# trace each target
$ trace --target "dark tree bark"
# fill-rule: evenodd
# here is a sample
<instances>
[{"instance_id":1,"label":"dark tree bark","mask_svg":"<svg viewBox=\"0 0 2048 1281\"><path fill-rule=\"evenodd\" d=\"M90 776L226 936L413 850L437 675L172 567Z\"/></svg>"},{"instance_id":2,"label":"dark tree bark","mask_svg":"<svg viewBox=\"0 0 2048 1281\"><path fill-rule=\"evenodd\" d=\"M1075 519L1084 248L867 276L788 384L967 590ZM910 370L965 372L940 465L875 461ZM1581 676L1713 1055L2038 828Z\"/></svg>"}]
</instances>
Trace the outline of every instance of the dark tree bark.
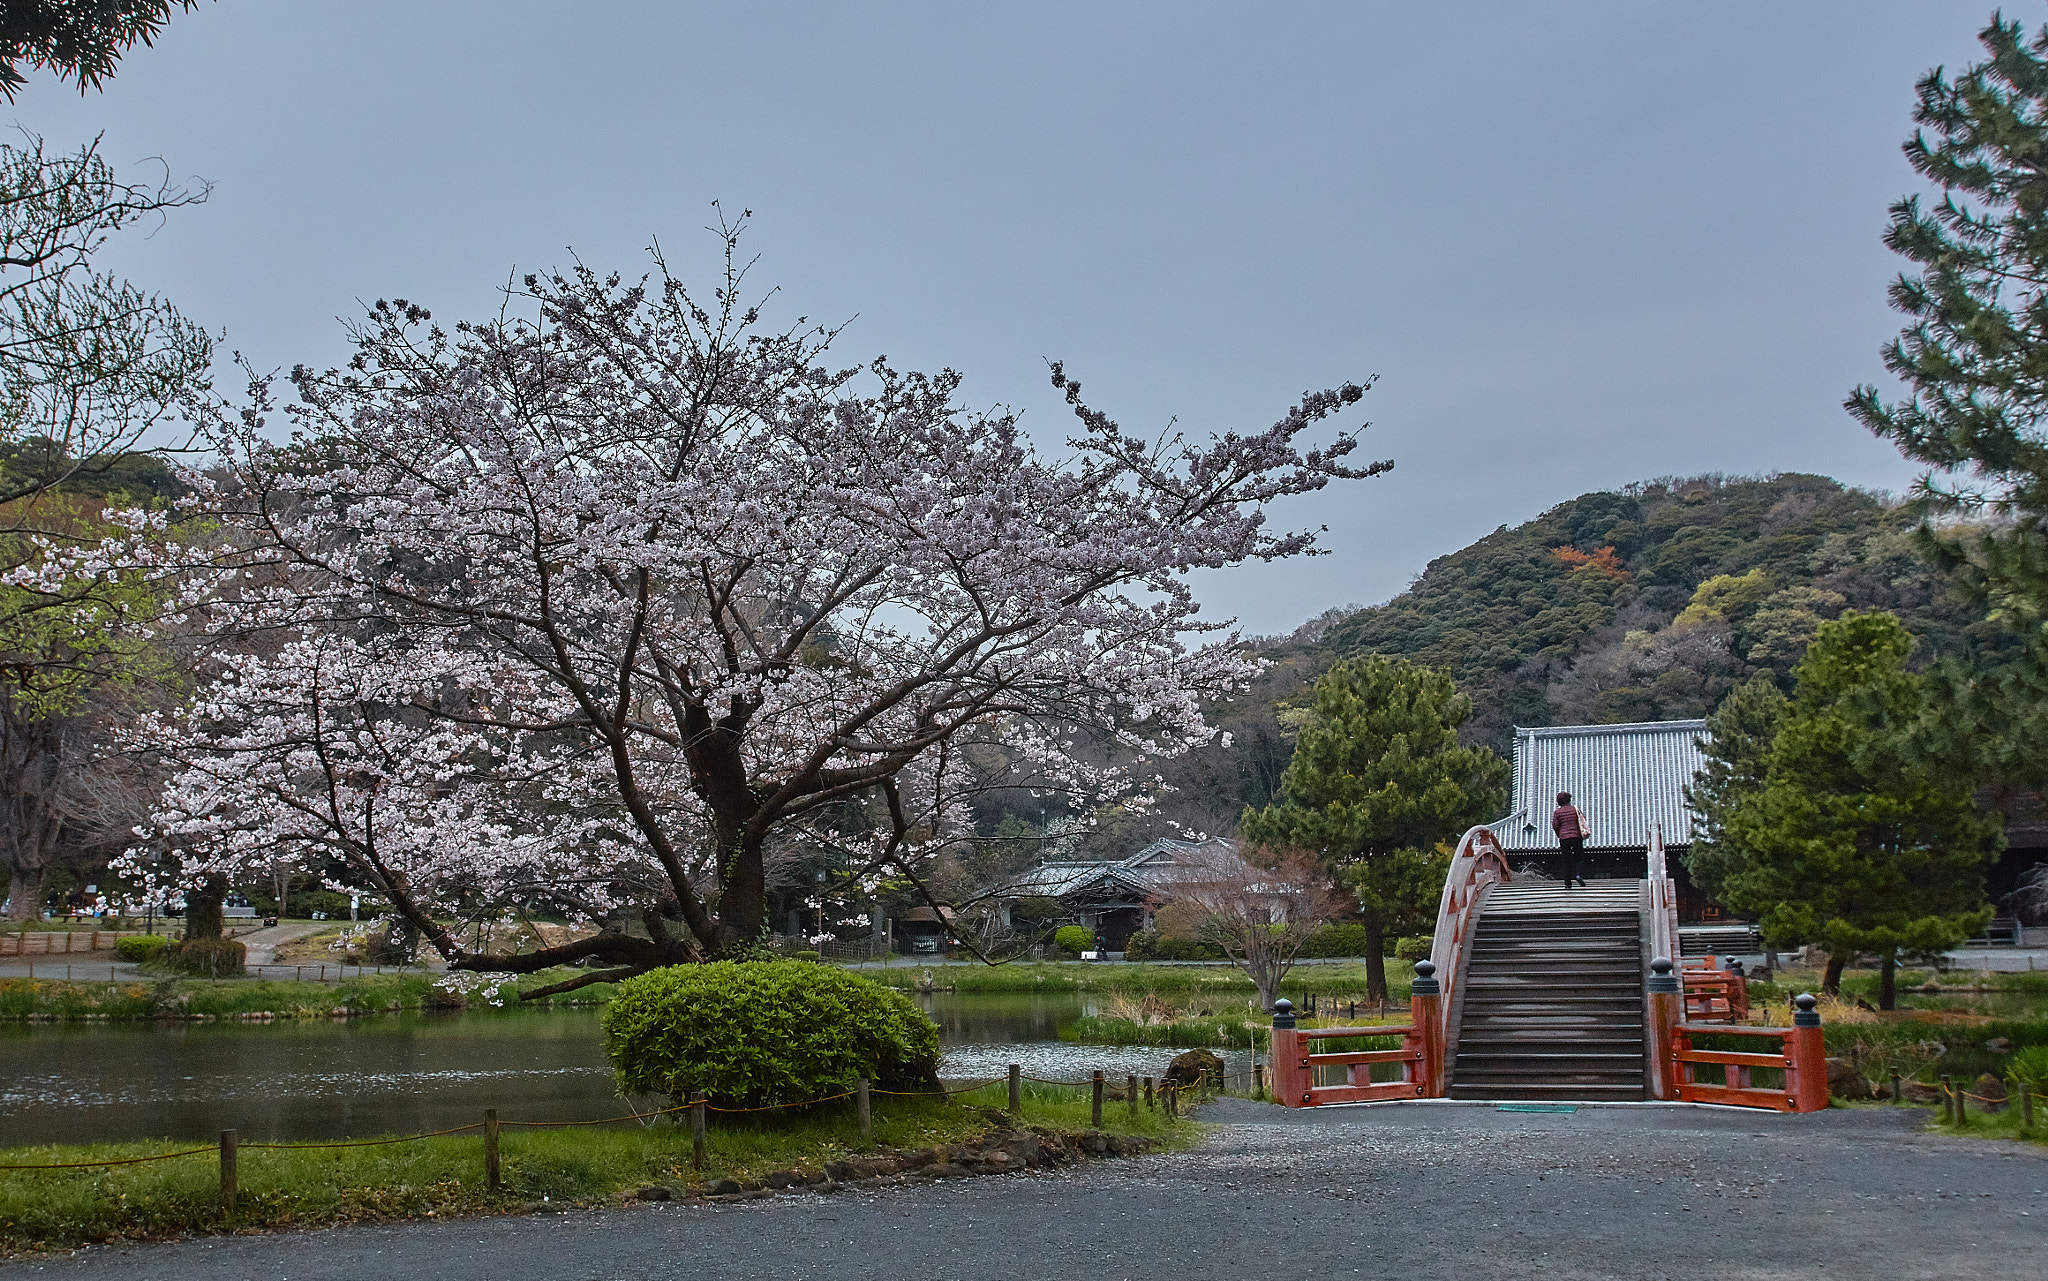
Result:
<instances>
[{"instance_id":1,"label":"dark tree bark","mask_svg":"<svg viewBox=\"0 0 2048 1281\"><path fill-rule=\"evenodd\" d=\"M1842 974L1850 958L1847 953L1830 953L1823 977L1823 992L1830 996L1839 997Z\"/></svg>"},{"instance_id":2,"label":"dark tree bark","mask_svg":"<svg viewBox=\"0 0 2048 1281\"><path fill-rule=\"evenodd\" d=\"M223 907L230 888L226 878L218 873L206 877L198 888L187 894L184 937L187 940L222 938L224 924Z\"/></svg>"},{"instance_id":3,"label":"dark tree bark","mask_svg":"<svg viewBox=\"0 0 2048 1281\"><path fill-rule=\"evenodd\" d=\"M1386 1000L1388 991L1384 953L1385 930L1382 924L1374 920L1367 920L1364 924L1366 939L1367 996L1369 1000L1376 1002Z\"/></svg>"},{"instance_id":4,"label":"dark tree bark","mask_svg":"<svg viewBox=\"0 0 2048 1281\"><path fill-rule=\"evenodd\" d=\"M1896 1001L1896 955L1887 952L1882 958L1880 972L1879 1009L1886 1011L1894 1010Z\"/></svg>"}]
</instances>

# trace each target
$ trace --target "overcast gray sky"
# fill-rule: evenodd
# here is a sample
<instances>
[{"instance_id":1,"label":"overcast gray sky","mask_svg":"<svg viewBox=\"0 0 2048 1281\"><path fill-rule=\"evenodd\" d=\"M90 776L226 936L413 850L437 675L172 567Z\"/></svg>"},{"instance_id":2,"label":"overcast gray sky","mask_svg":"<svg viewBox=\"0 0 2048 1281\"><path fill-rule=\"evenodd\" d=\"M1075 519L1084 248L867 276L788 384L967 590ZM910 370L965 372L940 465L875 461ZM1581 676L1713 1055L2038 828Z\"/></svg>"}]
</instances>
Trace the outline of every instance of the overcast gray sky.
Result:
<instances>
[{"instance_id":1,"label":"overcast gray sky","mask_svg":"<svg viewBox=\"0 0 2048 1281\"><path fill-rule=\"evenodd\" d=\"M1883 297L1896 264L1879 243L1888 203L1915 184L1900 154L1918 75L1973 60L1990 5L1976 3L1168 4L740 4L375 0L322 4L221 0L175 18L156 48L132 51L103 95L36 79L10 111L16 122L67 146L101 130L116 162L152 156L216 184L213 199L111 259L266 367L342 359L341 318L375 297L409 297L450 321L486 311L510 272L583 259L636 272L657 235L684 275L710 279L709 202L753 209L758 278L815 319L854 317L839 354L963 370L970 402L1016 405L1043 440L1069 424L1042 362L1062 358L1096 404L1131 428L1262 428L1304 390L1377 374L1364 453L1398 460L1394 473L1293 503L1284 523L1329 526L1327 557L1212 575L1201 587L1210 611L1276 633L1334 604L1386 600L1437 556L1583 492L1665 474L1815 471L1868 487L1903 488L1913 472L1839 410L1851 385L1880 376L1877 348L1898 326ZM2048 6L2007 6L2036 26Z\"/></svg>"}]
</instances>

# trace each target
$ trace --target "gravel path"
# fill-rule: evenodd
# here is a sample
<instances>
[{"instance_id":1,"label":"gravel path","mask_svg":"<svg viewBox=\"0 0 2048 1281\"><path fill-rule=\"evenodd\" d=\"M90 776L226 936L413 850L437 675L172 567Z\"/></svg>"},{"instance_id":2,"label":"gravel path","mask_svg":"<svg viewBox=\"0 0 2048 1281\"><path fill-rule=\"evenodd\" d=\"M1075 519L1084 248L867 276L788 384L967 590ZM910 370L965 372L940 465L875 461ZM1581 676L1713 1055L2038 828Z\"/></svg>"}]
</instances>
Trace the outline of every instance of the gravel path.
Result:
<instances>
[{"instance_id":1,"label":"gravel path","mask_svg":"<svg viewBox=\"0 0 2048 1281\"><path fill-rule=\"evenodd\" d=\"M667 1205L94 1250L63 1259L0 1268L0 1278L316 1281L411 1275L451 1281L719 1278L921 1281L1303 1278L1681 1278L1685 1279L2042 1277L2048 1242L2048 1155L2037 1149L1916 1134L1920 1110L1857 1109L1790 1117L1703 1109L1589 1108L1570 1114L1503 1113L1479 1106L1420 1106L1295 1112L1229 1099L1206 1111L1218 1128L1195 1151L1102 1162L1078 1169L713 1206Z\"/></svg>"}]
</instances>

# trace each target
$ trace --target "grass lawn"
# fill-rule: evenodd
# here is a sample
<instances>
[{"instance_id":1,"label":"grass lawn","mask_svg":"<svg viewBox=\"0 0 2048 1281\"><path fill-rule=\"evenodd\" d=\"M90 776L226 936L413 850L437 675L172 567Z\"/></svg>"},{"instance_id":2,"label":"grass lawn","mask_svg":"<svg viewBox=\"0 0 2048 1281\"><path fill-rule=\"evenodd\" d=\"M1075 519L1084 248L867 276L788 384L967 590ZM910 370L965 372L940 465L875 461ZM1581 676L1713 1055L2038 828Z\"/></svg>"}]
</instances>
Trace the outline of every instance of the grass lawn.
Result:
<instances>
[{"instance_id":1,"label":"grass lawn","mask_svg":"<svg viewBox=\"0 0 2048 1281\"><path fill-rule=\"evenodd\" d=\"M0 1251L17 1254L89 1243L249 1228L313 1227L383 1219L517 1212L541 1204L590 1204L655 1183L683 1190L722 1176L749 1182L778 1169L816 1169L846 1156L964 1142L1005 1126L1006 1086L998 1084L945 1101L875 1095L872 1139L859 1136L850 1101L774 1118L712 1115L705 1171L692 1171L688 1123L661 1122L632 1128L504 1129L502 1144L504 1191L493 1196L484 1189L482 1143L478 1132L380 1146L241 1148L238 1159L239 1202L232 1223L224 1220L218 1205L219 1170L214 1148L168 1161L100 1168L0 1172ZM1088 1131L1091 1105L1085 1091L1028 1085L1023 1094L1023 1124L1046 1131ZM158 1142L0 1149L0 1165L102 1161L184 1150L201 1145ZM1148 1136L1170 1147L1192 1140L1199 1127L1158 1110L1105 1104L1103 1134Z\"/></svg>"},{"instance_id":2,"label":"grass lawn","mask_svg":"<svg viewBox=\"0 0 2048 1281\"><path fill-rule=\"evenodd\" d=\"M964 993L1108 992L1151 992L1184 996L1212 993L1244 999L1256 994L1254 984L1231 966L1134 963L1016 962L996 966L952 964L921 967L851 967L855 972L884 985L910 991L930 987ZM1298 1002L1309 991L1336 999L1364 1001L1367 968L1362 960L1298 966L1283 984L1283 993ZM1412 964L1388 958L1386 968L1391 999L1406 1002L1412 977Z\"/></svg>"}]
</instances>

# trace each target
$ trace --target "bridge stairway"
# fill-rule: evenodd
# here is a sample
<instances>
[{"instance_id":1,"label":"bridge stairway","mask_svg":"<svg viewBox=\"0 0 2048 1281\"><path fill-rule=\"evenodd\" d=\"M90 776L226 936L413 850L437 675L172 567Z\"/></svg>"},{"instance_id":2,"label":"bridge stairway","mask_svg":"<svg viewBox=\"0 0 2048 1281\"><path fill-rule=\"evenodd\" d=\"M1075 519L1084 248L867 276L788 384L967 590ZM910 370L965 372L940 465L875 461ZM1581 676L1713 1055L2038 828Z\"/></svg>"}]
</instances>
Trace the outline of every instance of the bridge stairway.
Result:
<instances>
[{"instance_id":1,"label":"bridge stairway","mask_svg":"<svg viewBox=\"0 0 2048 1281\"><path fill-rule=\"evenodd\" d=\"M1492 886L1483 900L1458 998L1457 1029L1447 1091L1455 1099L1598 1101L1647 1099L1644 1045L1643 881L1606 879L1570 891L1555 882L1506 882Z\"/></svg>"}]
</instances>

